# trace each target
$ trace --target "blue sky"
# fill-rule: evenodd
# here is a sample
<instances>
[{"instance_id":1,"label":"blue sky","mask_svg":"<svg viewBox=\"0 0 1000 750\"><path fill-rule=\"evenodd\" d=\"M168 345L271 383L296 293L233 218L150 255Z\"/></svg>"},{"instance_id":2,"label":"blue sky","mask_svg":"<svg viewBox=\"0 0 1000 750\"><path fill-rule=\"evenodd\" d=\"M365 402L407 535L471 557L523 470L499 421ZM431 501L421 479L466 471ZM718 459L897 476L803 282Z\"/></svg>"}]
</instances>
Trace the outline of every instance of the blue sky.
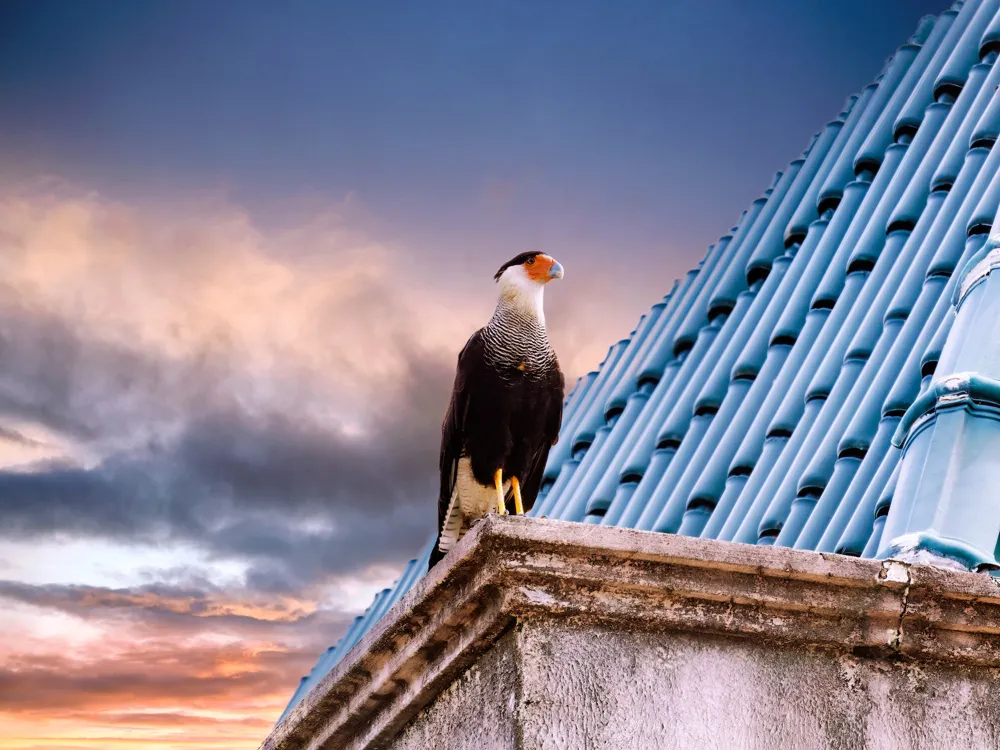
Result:
<instances>
[{"instance_id":1,"label":"blue sky","mask_svg":"<svg viewBox=\"0 0 1000 750\"><path fill-rule=\"evenodd\" d=\"M74 4L43 1L6 3L0 47L0 115L5 152L23 171L52 170L127 196L220 185L259 211L273 211L274 202L307 192L336 197L352 192L365 202L388 235L425 254L440 249L505 258L522 246L566 247L597 254L608 248L657 258L665 247L692 263L846 100L875 76L888 54L912 32L921 13L941 11L941 3L922 0L843 0L834 4L793 0L675 2L662 0L497 3L432 0L425 2L135 2L100 0Z\"/></svg>"},{"instance_id":2,"label":"blue sky","mask_svg":"<svg viewBox=\"0 0 1000 750\"><path fill-rule=\"evenodd\" d=\"M543 249L562 261L567 275L545 292L552 341L570 378L586 372L737 218L914 31L921 15L946 9L922 0L628 2L301 2L151 0L0 0L0 587L0 687L17 684L16 702L0 703L0 718L16 735L0 747L66 748L86 734L110 749L117 738L138 736L152 749L228 747L260 739L314 659L431 535L436 518L437 447L457 351L493 309L495 268L524 249Z\"/></svg>"}]
</instances>

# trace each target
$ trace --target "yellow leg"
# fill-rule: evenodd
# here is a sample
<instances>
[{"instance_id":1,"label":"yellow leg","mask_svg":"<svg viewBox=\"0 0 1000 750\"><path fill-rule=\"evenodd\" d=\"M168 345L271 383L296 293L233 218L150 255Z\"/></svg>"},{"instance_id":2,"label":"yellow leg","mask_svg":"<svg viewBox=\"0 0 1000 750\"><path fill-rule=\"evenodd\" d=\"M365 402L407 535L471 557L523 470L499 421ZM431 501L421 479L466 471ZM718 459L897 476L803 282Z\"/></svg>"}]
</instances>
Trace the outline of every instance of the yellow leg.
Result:
<instances>
[{"instance_id":1,"label":"yellow leg","mask_svg":"<svg viewBox=\"0 0 1000 750\"><path fill-rule=\"evenodd\" d=\"M497 469L494 476L495 483L497 494L497 500L498 504L497 509L498 514L505 515L506 511L504 497L502 475L502 469Z\"/></svg>"},{"instance_id":2,"label":"yellow leg","mask_svg":"<svg viewBox=\"0 0 1000 750\"><path fill-rule=\"evenodd\" d=\"M514 498L515 508L515 515L523 515L524 511L521 497L519 481L517 477L512 477L511 481Z\"/></svg>"}]
</instances>

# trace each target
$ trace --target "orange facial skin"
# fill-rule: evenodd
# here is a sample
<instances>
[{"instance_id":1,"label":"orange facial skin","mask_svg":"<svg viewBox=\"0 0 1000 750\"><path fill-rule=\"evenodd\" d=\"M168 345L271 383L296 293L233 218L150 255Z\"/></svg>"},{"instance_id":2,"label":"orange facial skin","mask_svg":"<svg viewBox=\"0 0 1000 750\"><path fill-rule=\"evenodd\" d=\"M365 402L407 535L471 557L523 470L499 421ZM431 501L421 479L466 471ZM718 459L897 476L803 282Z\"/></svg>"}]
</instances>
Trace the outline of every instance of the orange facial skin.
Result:
<instances>
[{"instance_id":1,"label":"orange facial skin","mask_svg":"<svg viewBox=\"0 0 1000 750\"><path fill-rule=\"evenodd\" d=\"M544 254L540 254L526 261L523 265L529 278L536 282L544 284L557 277L552 276L550 272L552 268L556 263L555 259L550 256Z\"/></svg>"}]
</instances>

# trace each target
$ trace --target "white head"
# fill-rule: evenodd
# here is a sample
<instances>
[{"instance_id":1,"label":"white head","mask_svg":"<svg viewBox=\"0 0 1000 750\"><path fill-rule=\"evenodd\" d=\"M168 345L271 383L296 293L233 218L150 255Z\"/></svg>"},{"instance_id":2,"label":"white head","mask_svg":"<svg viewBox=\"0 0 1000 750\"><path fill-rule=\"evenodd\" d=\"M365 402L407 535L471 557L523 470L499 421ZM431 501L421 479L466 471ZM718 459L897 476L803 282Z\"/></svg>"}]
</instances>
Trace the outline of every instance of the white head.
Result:
<instances>
[{"instance_id":1,"label":"white head","mask_svg":"<svg viewBox=\"0 0 1000 750\"><path fill-rule=\"evenodd\" d=\"M494 276L500 288L500 304L506 303L520 309L524 312L534 316L544 325L544 315L542 303L544 286L549 282L563 277L563 268L560 263L550 256L537 251L528 251L515 257L503 265Z\"/></svg>"}]
</instances>

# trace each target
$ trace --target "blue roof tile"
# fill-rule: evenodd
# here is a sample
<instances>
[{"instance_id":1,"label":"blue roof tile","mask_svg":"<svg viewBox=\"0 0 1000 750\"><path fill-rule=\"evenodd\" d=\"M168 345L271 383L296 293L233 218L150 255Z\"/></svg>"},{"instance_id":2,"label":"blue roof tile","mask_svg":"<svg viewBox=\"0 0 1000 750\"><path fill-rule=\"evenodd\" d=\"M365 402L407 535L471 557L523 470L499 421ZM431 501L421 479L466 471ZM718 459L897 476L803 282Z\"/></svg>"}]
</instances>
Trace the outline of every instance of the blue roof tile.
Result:
<instances>
[{"instance_id":1,"label":"blue roof tile","mask_svg":"<svg viewBox=\"0 0 1000 750\"><path fill-rule=\"evenodd\" d=\"M1000 70L1000 0L972 0L921 21L915 35L893 55L875 82L847 100L843 110L745 211L734 228L641 319L630 336L613 345L598 369L580 378L567 399L560 440L552 450L533 515L749 543L873 557L892 554L937 555L968 567L997 567L994 552L1000 532L1000 506L992 489L1000 478L1000 396L1000 233L989 239L1000 200ZM392 588L384 590L299 686L286 714L425 572L429 545Z\"/></svg>"}]
</instances>

